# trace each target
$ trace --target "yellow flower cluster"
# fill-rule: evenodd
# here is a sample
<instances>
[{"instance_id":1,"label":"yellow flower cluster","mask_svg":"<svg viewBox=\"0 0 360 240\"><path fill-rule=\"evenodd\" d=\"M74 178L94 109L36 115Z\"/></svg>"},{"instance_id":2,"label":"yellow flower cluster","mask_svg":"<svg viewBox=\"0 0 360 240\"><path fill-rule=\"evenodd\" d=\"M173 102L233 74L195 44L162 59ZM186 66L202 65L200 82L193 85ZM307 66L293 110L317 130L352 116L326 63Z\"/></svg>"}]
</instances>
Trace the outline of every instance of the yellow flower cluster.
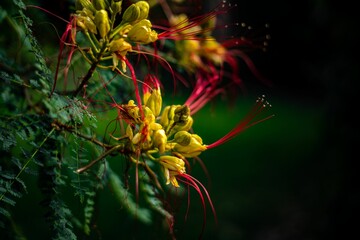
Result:
<instances>
[{"instance_id":1,"label":"yellow flower cluster","mask_svg":"<svg viewBox=\"0 0 360 240\"><path fill-rule=\"evenodd\" d=\"M143 95L142 115L141 110L132 99L126 104L119 107L122 112L122 116L126 116L128 124L126 130L126 134L131 143L131 148L136 149L140 149L140 151L151 159L161 164L167 184L171 183L174 187L179 187L175 175L186 173L185 164L186 158L191 158L197 156L207 149L203 143L201 137L195 134L189 132L193 123L193 119L190 114L190 109L185 105L174 105L166 106L161 112L162 106L162 101L161 92L159 87L155 87L149 91L145 91Z\"/></svg>"},{"instance_id":2,"label":"yellow flower cluster","mask_svg":"<svg viewBox=\"0 0 360 240\"><path fill-rule=\"evenodd\" d=\"M122 72L126 72L126 64L124 60L127 53L132 51L133 44L147 44L156 41L158 38L156 31L152 30L152 23L148 20L149 8L149 4L145 1L139 1L131 5L122 12L122 5L122 0L76 0L76 13L74 16L78 30L84 33L91 45L91 51L88 51L88 54L101 53L101 60L113 59L113 69L117 67L120 59ZM115 26L115 20L122 13L122 18L119 24ZM95 60L96 56L94 55L86 58L91 62Z\"/></svg>"},{"instance_id":3,"label":"yellow flower cluster","mask_svg":"<svg viewBox=\"0 0 360 240\"><path fill-rule=\"evenodd\" d=\"M191 22L185 14L180 14L178 15L173 15L169 21L172 26L177 30L176 32L179 36L177 41L175 41L175 49L179 56L179 63L192 72L199 68L206 68L206 65L202 59L206 59L216 65L221 66L225 60L227 51L215 38L210 35L215 25L215 20L214 16L206 16L197 23Z\"/></svg>"}]
</instances>

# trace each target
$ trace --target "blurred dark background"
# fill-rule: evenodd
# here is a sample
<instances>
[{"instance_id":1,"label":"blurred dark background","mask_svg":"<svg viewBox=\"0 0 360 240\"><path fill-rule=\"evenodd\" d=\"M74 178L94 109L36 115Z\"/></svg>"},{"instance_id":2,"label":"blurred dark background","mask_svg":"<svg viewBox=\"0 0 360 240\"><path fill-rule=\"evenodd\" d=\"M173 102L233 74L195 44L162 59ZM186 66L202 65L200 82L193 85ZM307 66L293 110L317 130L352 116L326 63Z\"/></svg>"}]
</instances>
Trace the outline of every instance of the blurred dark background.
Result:
<instances>
[{"instance_id":1,"label":"blurred dark background","mask_svg":"<svg viewBox=\"0 0 360 240\"><path fill-rule=\"evenodd\" d=\"M266 52L249 54L258 68L272 83L272 86L265 86L249 76L246 82L249 94L239 99L237 108L223 108L220 101L197 113L194 127L209 144L222 136L238 122L258 95L265 94L272 104L275 117L251 128L228 143L201 155L210 175L210 180L197 164L191 173L207 185L217 211L219 224L215 226L211 213L208 214L204 239L286 240L346 239L357 235L358 219L359 189L357 183L359 153L355 152L358 133L355 126L357 119L357 83L360 79L358 60L359 28L357 8L346 1L341 2L320 0L286 1L245 0L237 2L239 9L236 18L254 26L267 24L271 27L265 30L272 36ZM117 205L110 200L111 193L105 191L102 200L105 208L101 213L99 226L103 239L113 239L115 235L131 239L141 235L141 230L128 237L125 231L129 229L113 209ZM179 225L175 230L180 239L195 239L198 235L203 217L197 194L193 191L190 212L187 221ZM67 9L68 1L39 1L41 6L61 14L62 9ZM19 207L18 217L28 214L28 207ZM144 236L156 236L150 229L145 229ZM31 201L30 196L25 200L37 205L36 199Z\"/></svg>"},{"instance_id":2,"label":"blurred dark background","mask_svg":"<svg viewBox=\"0 0 360 240\"><path fill-rule=\"evenodd\" d=\"M356 233L358 221L354 220L358 213L359 191L357 184L357 169L356 137L358 133L356 125L357 118L353 114L356 102L357 92L356 84L360 77L357 56L358 51L359 33L357 29L358 19L354 6L346 2L326 1L255 1L239 1L240 18L244 17L244 21L257 24L268 22L271 39L267 53L256 56L256 64L273 83L272 87L267 89L276 116L263 125L247 130L256 132L255 128L263 128L264 136L254 133L249 138L260 138L261 143L255 147L253 141L249 155L240 155L238 161L249 161L249 165L245 164L240 168L247 167L249 177L245 179L239 174L233 186L239 197L234 203L241 204L242 199L248 201L248 208L243 206L233 217L238 220L238 239L346 239ZM240 149L242 143L249 140L244 136L240 136L238 141ZM243 195L241 186L246 189ZM256 91L262 90L261 85Z\"/></svg>"}]
</instances>

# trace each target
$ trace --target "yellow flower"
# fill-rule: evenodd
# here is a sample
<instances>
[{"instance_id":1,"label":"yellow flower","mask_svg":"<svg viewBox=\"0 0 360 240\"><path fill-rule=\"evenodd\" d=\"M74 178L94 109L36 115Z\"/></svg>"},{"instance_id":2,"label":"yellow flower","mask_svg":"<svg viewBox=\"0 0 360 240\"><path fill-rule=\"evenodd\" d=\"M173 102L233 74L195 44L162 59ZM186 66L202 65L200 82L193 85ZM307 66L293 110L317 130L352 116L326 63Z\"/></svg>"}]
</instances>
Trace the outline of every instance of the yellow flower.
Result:
<instances>
[{"instance_id":1,"label":"yellow flower","mask_svg":"<svg viewBox=\"0 0 360 240\"><path fill-rule=\"evenodd\" d=\"M163 167L164 174L166 179L166 184L171 184L176 187L179 187L178 183L176 179L176 175L185 173L185 162L181 159L177 157L164 155L165 156L160 156L159 161L160 163Z\"/></svg>"},{"instance_id":2,"label":"yellow flower","mask_svg":"<svg viewBox=\"0 0 360 240\"><path fill-rule=\"evenodd\" d=\"M207 37L206 39L202 41L200 54L217 65L222 65L225 60L227 52L226 48L225 48L217 41L212 37Z\"/></svg>"},{"instance_id":3,"label":"yellow flower","mask_svg":"<svg viewBox=\"0 0 360 240\"><path fill-rule=\"evenodd\" d=\"M113 40L109 45L109 49L111 52L115 52L116 54L121 56L124 57L127 53L127 52L132 50L132 46L122 38L118 38L120 39Z\"/></svg>"},{"instance_id":4,"label":"yellow flower","mask_svg":"<svg viewBox=\"0 0 360 240\"><path fill-rule=\"evenodd\" d=\"M139 1L134 4L139 8L140 12L139 18L136 20L140 20L145 19L148 17L150 7L148 3L145 1Z\"/></svg>"},{"instance_id":5,"label":"yellow flower","mask_svg":"<svg viewBox=\"0 0 360 240\"><path fill-rule=\"evenodd\" d=\"M106 8L106 4L104 0L92 0L92 2L96 10L104 10Z\"/></svg>"},{"instance_id":6,"label":"yellow flower","mask_svg":"<svg viewBox=\"0 0 360 240\"><path fill-rule=\"evenodd\" d=\"M165 107L161 116L160 122L163 127L164 128L167 135L170 136L175 133L179 131L187 131L191 129L193 123L193 119L190 115L190 110L188 106L184 105L183 106L179 105L173 105Z\"/></svg>"},{"instance_id":7,"label":"yellow flower","mask_svg":"<svg viewBox=\"0 0 360 240\"><path fill-rule=\"evenodd\" d=\"M95 12L96 10L90 0L76 0L75 4L75 8L76 10L80 10L87 9L93 11L91 12Z\"/></svg>"},{"instance_id":8,"label":"yellow flower","mask_svg":"<svg viewBox=\"0 0 360 240\"><path fill-rule=\"evenodd\" d=\"M136 43L147 44L151 42L153 42L157 40L157 33L153 30L151 29L152 25L150 21L146 19L143 19L134 25L128 33L128 37L130 41L132 41Z\"/></svg>"},{"instance_id":9,"label":"yellow flower","mask_svg":"<svg viewBox=\"0 0 360 240\"><path fill-rule=\"evenodd\" d=\"M195 157L197 156L207 149L202 140L201 137L196 134L192 134L185 131L178 131L174 136L174 141L177 143L173 145L172 150L181 154L182 156L192 158L190 157Z\"/></svg>"},{"instance_id":10,"label":"yellow flower","mask_svg":"<svg viewBox=\"0 0 360 240\"><path fill-rule=\"evenodd\" d=\"M127 22L132 24L137 23L137 22L147 18L149 13L150 6L149 5L146 1L139 1L135 3L130 5L124 12L123 15L122 22Z\"/></svg>"},{"instance_id":11,"label":"yellow flower","mask_svg":"<svg viewBox=\"0 0 360 240\"><path fill-rule=\"evenodd\" d=\"M156 118L160 113L162 109L162 99L159 80L158 81L157 77L151 74L149 74L144 78L143 93L143 101L145 105L146 106L151 109Z\"/></svg>"},{"instance_id":12,"label":"yellow flower","mask_svg":"<svg viewBox=\"0 0 360 240\"><path fill-rule=\"evenodd\" d=\"M79 27L86 32L86 31L93 32L91 33L97 34L97 29L95 24L92 19L88 16L82 16L80 15L76 17L76 23L78 27Z\"/></svg>"},{"instance_id":13,"label":"yellow flower","mask_svg":"<svg viewBox=\"0 0 360 240\"><path fill-rule=\"evenodd\" d=\"M187 70L192 72L196 70L196 68L203 65L199 52L201 48L199 40L191 39L187 40L183 40L175 41L175 48L177 55L179 59L179 64L185 67L186 67Z\"/></svg>"},{"instance_id":14,"label":"yellow flower","mask_svg":"<svg viewBox=\"0 0 360 240\"><path fill-rule=\"evenodd\" d=\"M95 26L96 24L98 31L99 29L99 33L101 37L101 38L105 38L105 37L108 33L110 30L110 24L108 14L106 10L100 10L96 12L95 17Z\"/></svg>"},{"instance_id":15,"label":"yellow flower","mask_svg":"<svg viewBox=\"0 0 360 240\"><path fill-rule=\"evenodd\" d=\"M160 153L164 153L166 149L167 137L165 133L164 129L158 129L160 130L156 130L153 135L153 139L154 147L158 148L159 152Z\"/></svg>"},{"instance_id":16,"label":"yellow flower","mask_svg":"<svg viewBox=\"0 0 360 240\"><path fill-rule=\"evenodd\" d=\"M76 18L77 27L78 26L83 30L85 31L89 31L95 34L97 34L97 28L94 22L95 17L94 16L92 11L88 8L84 8L81 10L77 11Z\"/></svg>"},{"instance_id":17,"label":"yellow flower","mask_svg":"<svg viewBox=\"0 0 360 240\"><path fill-rule=\"evenodd\" d=\"M177 31L180 35L184 35L186 38L187 34L189 37L193 36L197 33L199 33L201 32L201 28L199 25L190 23L188 17L185 15L187 14L181 14L177 15L174 15L169 19L170 25L179 30Z\"/></svg>"}]
</instances>

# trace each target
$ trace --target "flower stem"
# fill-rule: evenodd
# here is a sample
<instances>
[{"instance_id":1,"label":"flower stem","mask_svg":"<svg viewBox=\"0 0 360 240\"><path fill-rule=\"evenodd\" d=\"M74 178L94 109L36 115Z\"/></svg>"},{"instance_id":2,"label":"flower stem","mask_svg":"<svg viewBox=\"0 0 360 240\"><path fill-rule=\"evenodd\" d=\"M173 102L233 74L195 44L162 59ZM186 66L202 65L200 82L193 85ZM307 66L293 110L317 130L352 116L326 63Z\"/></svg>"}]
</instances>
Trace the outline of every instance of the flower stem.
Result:
<instances>
[{"instance_id":1,"label":"flower stem","mask_svg":"<svg viewBox=\"0 0 360 240\"><path fill-rule=\"evenodd\" d=\"M92 62L91 66L87 73L82 80L80 84L74 92L73 95L73 97L76 97L88 82L92 76L94 72L95 71L97 66L101 60L104 52L107 47L107 42L103 42L102 45L102 47L100 51L97 56L96 60Z\"/></svg>"},{"instance_id":2,"label":"flower stem","mask_svg":"<svg viewBox=\"0 0 360 240\"><path fill-rule=\"evenodd\" d=\"M110 149L105 152L96 159L90 162L90 163L83 167L76 170L75 172L77 173L81 173L87 170L110 154L115 151L124 149L124 145L120 144L118 145L116 145Z\"/></svg>"}]
</instances>

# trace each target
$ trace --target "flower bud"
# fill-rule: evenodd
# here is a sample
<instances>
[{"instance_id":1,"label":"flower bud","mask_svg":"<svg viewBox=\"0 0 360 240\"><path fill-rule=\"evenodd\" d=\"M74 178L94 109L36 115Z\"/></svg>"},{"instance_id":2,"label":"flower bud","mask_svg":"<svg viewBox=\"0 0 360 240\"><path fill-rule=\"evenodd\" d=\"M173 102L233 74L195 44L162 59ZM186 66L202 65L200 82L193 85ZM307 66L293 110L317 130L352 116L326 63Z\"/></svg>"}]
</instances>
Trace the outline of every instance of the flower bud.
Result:
<instances>
[{"instance_id":1,"label":"flower bud","mask_svg":"<svg viewBox=\"0 0 360 240\"><path fill-rule=\"evenodd\" d=\"M142 134L140 133L136 133L132 139L133 140L131 140L133 144L138 144L142 138Z\"/></svg>"},{"instance_id":2,"label":"flower bud","mask_svg":"<svg viewBox=\"0 0 360 240\"><path fill-rule=\"evenodd\" d=\"M181 131L177 132L174 136L174 141L178 144L183 145L181 146L186 146L190 144L191 138L191 133L190 133L186 131Z\"/></svg>"},{"instance_id":3,"label":"flower bud","mask_svg":"<svg viewBox=\"0 0 360 240\"><path fill-rule=\"evenodd\" d=\"M161 116L160 122L164 129L168 137L175 133L179 131L187 131L191 129L193 123L193 119L190 115L190 110L188 106L184 105L183 106L177 105L166 106Z\"/></svg>"},{"instance_id":4,"label":"flower bud","mask_svg":"<svg viewBox=\"0 0 360 240\"><path fill-rule=\"evenodd\" d=\"M127 53L127 52L132 50L132 46L122 38L120 38L115 40L114 40L110 42L109 46L109 50L112 52L114 52L118 55L122 56L123 58Z\"/></svg>"},{"instance_id":5,"label":"flower bud","mask_svg":"<svg viewBox=\"0 0 360 240\"><path fill-rule=\"evenodd\" d=\"M140 14L137 20L139 21L147 18L148 16L149 11L150 7L149 4L145 1L139 1L135 3L136 5L140 10Z\"/></svg>"},{"instance_id":6,"label":"flower bud","mask_svg":"<svg viewBox=\"0 0 360 240\"><path fill-rule=\"evenodd\" d=\"M105 0L92 0L94 6L96 10L105 10L106 6L106 4Z\"/></svg>"},{"instance_id":7,"label":"flower bud","mask_svg":"<svg viewBox=\"0 0 360 240\"><path fill-rule=\"evenodd\" d=\"M168 124L169 126L170 120L168 116L169 112L169 111L171 107L172 106L166 106L163 111L160 119L160 124L165 128L167 128Z\"/></svg>"},{"instance_id":8,"label":"flower bud","mask_svg":"<svg viewBox=\"0 0 360 240\"><path fill-rule=\"evenodd\" d=\"M158 148L160 153L164 153L165 151L166 143L167 141L167 137L164 130L163 129L159 129L154 132L153 139L154 147Z\"/></svg>"},{"instance_id":9,"label":"flower bud","mask_svg":"<svg viewBox=\"0 0 360 240\"><path fill-rule=\"evenodd\" d=\"M146 106L150 108L155 116L157 116L160 114L162 107L162 98L161 93L159 89L154 89L151 94L146 103Z\"/></svg>"},{"instance_id":10,"label":"flower bud","mask_svg":"<svg viewBox=\"0 0 360 240\"><path fill-rule=\"evenodd\" d=\"M147 122L152 130L156 130L158 129L158 125L162 127L160 124L156 123L155 122L156 119L151 109L146 106L142 106L143 108L144 116L144 120L147 121Z\"/></svg>"},{"instance_id":11,"label":"flower bud","mask_svg":"<svg viewBox=\"0 0 360 240\"><path fill-rule=\"evenodd\" d=\"M174 112L177 107L181 105L169 105L171 106L166 106L163 111L160 120L160 124L162 125L164 129L168 129L174 122L173 117L174 119Z\"/></svg>"},{"instance_id":12,"label":"flower bud","mask_svg":"<svg viewBox=\"0 0 360 240\"><path fill-rule=\"evenodd\" d=\"M170 136L180 131L189 131L191 128L193 123L193 119L190 115L186 120L187 121L181 122L175 122L175 123L170 130L169 135Z\"/></svg>"},{"instance_id":13,"label":"flower bud","mask_svg":"<svg viewBox=\"0 0 360 240\"><path fill-rule=\"evenodd\" d=\"M206 36L210 36L212 34L212 30L215 29L217 21L217 19L218 18L215 17L207 19L207 21L201 24L201 28L207 31L203 31L202 34Z\"/></svg>"},{"instance_id":14,"label":"flower bud","mask_svg":"<svg viewBox=\"0 0 360 240\"><path fill-rule=\"evenodd\" d=\"M152 112L156 117L160 114L162 107L162 99L159 80L153 75L149 74L145 77L144 81L143 90L143 99L145 106L147 106Z\"/></svg>"},{"instance_id":15,"label":"flower bud","mask_svg":"<svg viewBox=\"0 0 360 240\"><path fill-rule=\"evenodd\" d=\"M156 41L158 37L157 33L153 30L151 29L152 25L150 21L146 19L144 19L134 25L128 33L128 38L132 41L137 43L148 44L148 43Z\"/></svg>"},{"instance_id":16,"label":"flower bud","mask_svg":"<svg viewBox=\"0 0 360 240\"><path fill-rule=\"evenodd\" d=\"M144 79L143 90L143 102L145 105L151 95L151 89L154 88L159 88L159 84L160 85L158 80L155 76L151 74L147 74Z\"/></svg>"},{"instance_id":17,"label":"flower bud","mask_svg":"<svg viewBox=\"0 0 360 240\"><path fill-rule=\"evenodd\" d=\"M158 123L154 122L151 122L149 125L151 130L155 130L156 131L162 129L162 125Z\"/></svg>"},{"instance_id":18,"label":"flower bud","mask_svg":"<svg viewBox=\"0 0 360 240\"><path fill-rule=\"evenodd\" d=\"M92 10L90 11L95 12L96 10L90 0L76 0L75 5L75 9L78 10L83 10L84 8L87 9Z\"/></svg>"},{"instance_id":19,"label":"flower bud","mask_svg":"<svg viewBox=\"0 0 360 240\"><path fill-rule=\"evenodd\" d=\"M165 156L160 156L159 160L162 165L166 168L170 170L175 171L179 173L184 173L185 171L185 162L180 158L173 156L163 155Z\"/></svg>"},{"instance_id":20,"label":"flower bud","mask_svg":"<svg viewBox=\"0 0 360 240\"><path fill-rule=\"evenodd\" d=\"M174 121L179 124L186 123L188 119L190 116L190 109L187 105L183 105L176 108L174 112Z\"/></svg>"},{"instance_id":21,"label":"flower bud","mask_svg":"<svg viewBox=\"0 0 360 240\"><path fill-rule=\"evenodd\" d=\"M180 187L176 179L177 175L185 173L185 162L180 158L173 156L169 156L163 155L165 156L160 156L159 161L162 166L163 166L163 170L166 180L166 184L171 184L176 187Z\"/></svg>"},{"instance_id":22,"label":"flower bud","mask_svg":"<svg viewBox=\"0 0 360 240\"><path fill-rule=\"evenodd\" d=\"M191 134L185 131L178 131L174 136L174 141L178 143L174 145L174 146L172 150L179 153L183 156L189 158L198 156L200 154L207 149L203 144L201 137L195 134Z\"/></svg>"},{"instance_id":23,"label":"flower bud","mask_svg":"<svg viewBox=\"0 0 360 240\"><path fill-rule=\"evenodd\" d=\"M121 1L115 2L117 1L112 1L111 6L112 7L110 7L114 15L115 14L120 13L122 9L122 3Z\"/></svg>"},{"instance_id":24,"label":"flower bud","mask_svg":"<svg viewBox=\"0 0 360 240\"><path fill-rule=\"evenodd\" d=\"M133 138L133 131L130 124L129 124L126 129L126 137L127 135L129 139L132 140Z\"/></svg>"},{"instance_id":25,"label":"flower bud","mask_svg":"<svg viewBox=\"0 0 360 240\"><path fill-rule=\"evenodd\" d=\"M201 44L202 47L201 48L200 54L207 59L211 60L213 62L217 65L222 65L226 58L227 51L217 40L212 37L207 37Z\"/></svg>"},{"instance_id":26,"label":"flower bud","mask_svg":"<svg viewBox=\"0 0 360 240\"><path fill-rule=\"evenodd\" d=\"M128 104L127 113L131 119L132 120L136 123L141 123L141 117L139 113L139 107L135 105L134 101L133 100L129 100Z\"/></svg>"},{"instance_id":27,"label":"flower bud","mask_svg":"<svg viewBox=\"0 0 360 240\"><path fill-rule=\"evenodd\" d=\"M170 183L175 187L179 187L179 185L177 180L175 176L179 174L178 172L172 170L166 169L168 168L163 167L163 171L166 179L166 184L170 184Z\"/></svg>"},{"instance_id":28,"label":"flower bud","mask_svg":"<svg viewBox=\"0 0 360 240\"><path fill-rule=\"evenodd\" d=\"M131 22L135 21L139 18L140 14L140 9L136 4L132 4L124 11L122 19L123 22Z\"/></svg>"},{"instance_id":29,"label":"flower bud","mask_svg":"<svg viewBox=\"0 0 360 240\"><path fill-rule=\"evenodd\" d=\"M110 30L110 26L108 14L106 10L100 10L96 12L95 17L95 23L99 31L101 38L105 38Z\"/></svg>"},{"instance_id":30,"label":"flower bud","mask_svg":"<svg viewBox=\"0 0 360 240\"><path fill-rule=\"evenodd\" d=\"M193 35L202 32L202 30L199 24L194 24L190 22L189 21L188 17L184 14L181 14L177 15L173 15L169 20L170 25L179 30L179 34L189 35Z\"/></svg>"},{"instance_id":31,"label":"flower bud","mask_svg":"<svg viewBox=\"0 0 360 240\"><path fill-rule=\"evenodd\" d=\"M81 16L77 16L76 21L77 26L82 29L82 30L86 32L87 31L91 32L95 34L97 34L97 29L95 24L91 18L87 16L83 16L79 15Z\"/></svg>"}]
</instances>

